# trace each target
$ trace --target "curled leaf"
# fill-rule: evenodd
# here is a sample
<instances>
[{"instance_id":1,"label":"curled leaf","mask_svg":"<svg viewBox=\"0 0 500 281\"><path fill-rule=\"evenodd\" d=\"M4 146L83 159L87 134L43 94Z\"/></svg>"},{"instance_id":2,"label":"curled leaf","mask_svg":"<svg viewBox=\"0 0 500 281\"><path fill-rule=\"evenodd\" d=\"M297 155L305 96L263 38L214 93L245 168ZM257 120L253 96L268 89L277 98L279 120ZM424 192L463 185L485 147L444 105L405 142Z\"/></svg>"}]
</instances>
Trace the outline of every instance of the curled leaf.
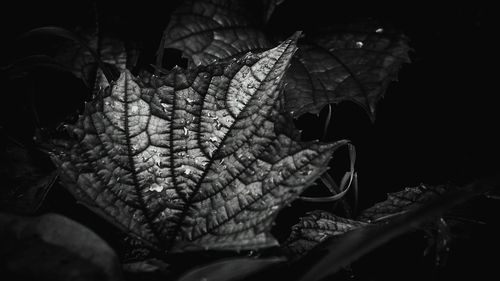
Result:
<instances>
[{"instance_id":1,"label":"curled leaf","mask_svg":"<svg viewBox=\"0 0 500 281\"><path fill-rule=\"evenodd\" d=\"M276 1L262 1L264 5L255 5L255 1L208 0L193 0L184 2L171 16L171 20L164 33L164 47L178 49L196 65L207 65L217 60L230 58L251 51L257 51L267 49L272 46L259 28L262 24L261 18L268 17L268 12L277 5Z\"/></svg>"},{"instance_id":2,"label":"curled leaf","mask_svg":"<svg viewBox=\"0 0 500 281\"><path fill-rule=\"evenodd\" d=\"M0 273L4 276L16 277L18 280L121 280L121 274L118 260L114 252L104 241L91 231L83 226L65 217L54 214L47 214L39 217L31 218L17 216L6 214L0 214Z\"/></svg>"},{"instance_id":3,"label":"curled leaf","mask_svg":"<svg viewBox=\"0 0 500 281\"><path fill-rule=\"evenodd\" d=\"M319 113L325 105L350 100L362 106L373 120L375 116L375 105L384 94L390 82L396 80L398 71L403 63L409 63L408 53L410 49L408 45L408 39L401 34L388 31L369 25L358 26L354 25L345 28L335 29L306 38L304 44L299 45L299 49L291 65L286 81L286 108L297 117L307 112L312 113Z\"/></svg>"},{"instance_id":4,"label":"curled leaf","mask_svg":"<svg viewBox=\"0 0 500 281\"><path fill-rule=\"evenodd\" d=\"M82 202L131 234L145 241L152 247L169 252L208 249L226 250L251 249L274 246L278 243L269 233L274 218L282 207L291 202L325 170L333 152L348 141L324 144L317 142L301 143L287 115L280 114L280 90L284 73L296 48L298 33L275 48L261 54L250 54L226 64L222 64L184 71L176 67L164 77L153 76L145 80L135 78L128 72L123 72L112 88L87 106L83 115L75 125L69 127L76 138L68 143L66 151L54 156L54 160L61 169L65 185Z\"/></svg>"}]
</instances>

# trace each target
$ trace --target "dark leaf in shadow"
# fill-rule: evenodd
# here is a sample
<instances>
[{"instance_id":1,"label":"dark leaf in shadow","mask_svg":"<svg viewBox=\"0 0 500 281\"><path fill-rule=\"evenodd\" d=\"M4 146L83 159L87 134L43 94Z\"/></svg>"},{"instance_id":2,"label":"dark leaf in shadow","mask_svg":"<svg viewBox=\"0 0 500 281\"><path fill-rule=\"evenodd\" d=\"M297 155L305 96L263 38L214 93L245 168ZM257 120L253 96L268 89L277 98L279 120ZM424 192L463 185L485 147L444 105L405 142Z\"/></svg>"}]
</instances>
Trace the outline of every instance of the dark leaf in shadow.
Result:
<instances>
[{"instance_id":1,"label":"dark leaf in shadow","mask_svg":"<svg viewBox=\"0 0 500 281\"><path fill-rule=\"evenodd\" d=\"M60 27L52 26L46 26L33 29L23 34L21 38L37 36L53 36L63 38L69 40L71 43L67 47L70 54L69 59L64 59L64 54L62 59L57 59L63 64L68 66L76 76L83 79L89 86L93 85L93 80L88 80L92 77L87 77L91 69L91 61L98 66L107 81L113 81L117 79L116 75L105 63L101 57L101 53L98 47L91 45L95 45L98 43L93 44L92 40L90 41L83 36L77 34L69 30ZM91 34L90 39L95 38L96 34ZM112 47L112 53L115 53L114 47ZM65 48L62 49L66 51Z\"/></svg>"},{"instance_id":2,"label":"dark leaf in shadow","mask_svg":"<svg viewBox=\"0 0 500 281\"><path fill-rule=\"evenodd\" d=\"M122 280L120 268L117 258L114 252L104 241L91 231L83 226L65 217L55 214L48 214L38 217L23 217L7 214L0 214L0 275L5 276L11 276L12 280L94 280Z\"/></svg>"},{"instance_id":3,"label":"dark leaf in shadow","mask_svg":"<svg viewBox=\"0 0 500 281\"><path fill-rule=\"evenodd\" d=\"M308 268L300 280L321 280L353 262L363 255L380 246L392 239L402 234L414 229L439 217L445 212L458 205L477 196L483 195L492 190L500 188L500 179L495 177L479 181L446 193L441 196L403 213L386 220L381 223L368 225L348 232L343 235L329 238L324 241L316 247L308 254L303 257L303 259L316 259L319 261L309 268Z\"/></svg>"},{"instance_id":4,"label":"dark leaf in shadow","mask_svg":"<svg viewBox=\"0 0 500 281\"><path fill-rule=\"evenodd\" d=\"M259 272L270 267L286 261L286 259L281 257L273 257L271 258L261 258L257 259L253 258L236 258L225 260L215 262L192 270L180 277L177 281L192 281L207 280L230 281L241 280Z\"/></svg>"},{"instance_id":5,"label":"dark leaf in shadow","mask_svg":"<svg viewBox=\"0 0 500 281\"><path fill-rule=\"evenodd\" d=\"M22 214L32 214L36 212L43 202L47 194L59 175L45 155L33 150L30 150L19 143L10 140L5 137L2 142L1 153L2 155L0 163L0 177L2 180L2 186L0 190L0 210Z\"/></svg>"}]
</instances>

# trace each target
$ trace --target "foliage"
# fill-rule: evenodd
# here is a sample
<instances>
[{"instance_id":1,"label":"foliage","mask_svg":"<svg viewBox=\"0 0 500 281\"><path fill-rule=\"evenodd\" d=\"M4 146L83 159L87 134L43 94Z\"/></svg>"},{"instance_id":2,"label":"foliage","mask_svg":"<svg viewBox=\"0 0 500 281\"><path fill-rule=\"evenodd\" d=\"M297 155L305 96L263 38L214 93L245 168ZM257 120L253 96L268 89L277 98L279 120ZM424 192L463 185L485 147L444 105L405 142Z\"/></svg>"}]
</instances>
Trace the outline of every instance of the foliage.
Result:
<instances>
[{"instance_id":1,"label":"foliage","mask_svg":"<svg viewBox=\"0 0 500 281\"><path fill-rule=\"evenodd\" d=\"M82 110L58 127L50 126L36 128L33 141L20 141L6 133L2 137L2 165L0 171L5 184L0 191L0 262L0 272L22 278L38 278L44 280L254 280L276 275L295 280L319 280L340 273L369 252L407 232L421 230L432 236L438 262L442 263L442 252L448 252L451 236L449 226L457 206L485 195L495 197L499 183L497 176L468 184L422 185L388 194L387 199L359 212L348 201L352 189L357 194L358 175L355 171L355 144L348 141L305 141L293 118L304 118L329 106L326 129L331 121L331 105L348 100L362 107L374 122L376 104L385 94L403 65L409 62L409 39L400 32L372 20L331 26L314 32L286 34L268 32L268 25L282 1L185 0L170 15L170 21L162 34L154 65L139 64L140 44L104 29L99 23L73 31L53 26L35 28L24 34L20 40L43 37L62 40L49 54L36 54L13 60L1 70L10 81L27 81L39 69L53 68L66 80L71 75L86 87L88 99ZM286 238L274 237L272 231L279 221L278 214L300 198L311 203L315 210L291 219L295 224ZM332 176L338 172L330 162L334 152L344 146L349 148L350 168L338 185ZM63 202L51 200L51 194L65 191L91 211L72 218ZM178 49L188 61L186 68L166 66L171 49ZM300 195L312 191L315 184L328 188L333 195L317 198ZM86 219L104 219L104 231L91 230ZM340 199L344 211L334 208Z\"/></svg>"}]
</instances>

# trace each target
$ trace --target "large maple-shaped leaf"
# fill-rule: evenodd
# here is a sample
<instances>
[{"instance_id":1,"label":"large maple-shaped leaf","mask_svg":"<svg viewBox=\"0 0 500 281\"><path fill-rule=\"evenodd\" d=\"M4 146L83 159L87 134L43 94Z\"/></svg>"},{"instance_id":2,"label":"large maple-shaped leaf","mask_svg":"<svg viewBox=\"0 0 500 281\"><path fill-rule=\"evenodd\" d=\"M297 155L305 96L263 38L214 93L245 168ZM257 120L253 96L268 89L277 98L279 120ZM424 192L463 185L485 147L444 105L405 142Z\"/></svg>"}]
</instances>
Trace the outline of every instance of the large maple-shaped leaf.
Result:
<instances>
[{"instance_id":1,"label":"large maple-shaped leaf","mask_svg":"<svg viewBox=\"0 0 500 281\"><path fill-rule=\"evenodd\" d=\"M164 77L153 76L147 79L136 79L127 71L123 72L112 88L103 97L88 104L83 115L71 129L78 138L69 144L69 149L53 159L61 167L63 177L70 191L81 201L121 227L155 247L168 251L180 251L202 249L243 249L267 247L278 244L268 232L279 209L294 199L324 171L333 151L347 141L325 144L317 142L300 143L288 117L279 113L280 107L279 97L284 73L295 50L298 34L277 47L261 54L250 54L226 64L220 64L186 71L176 68Z\"/></svg>"},{"instance_id":2,"label":"large maple-shaped leaf","mask_svg":"<svg viewBox=\"0 0 500 281\"><path fill-rule=\"evenodd\" d=\"M274 6L279 3L275 1L242 1L220 0L194 0L190 1L184 1L178 9L172 13L171 20L164 33L164 47L178 49L196 65L207 65L218 59L226 59L251 51L268 49L272 46L259 28L268 17Z\"/></svg>"},{"instance_id":3,"label":"large maple-shaped leaf","mask_svg":"<svg viewBox=\"0 0 500 281\"><path fill-rule=\"evenodd\" d=\"M398 33L388 31L368 25L354 25L343 28L337 28L306 38L305 43L300 46L287 75L286 98L286 106L295 116L299 116L306 112L317 113L327 104L336 103L346 100L352 101L362 106L373 120L375 116L375 105L384 94L390 82L396 80L398 72L402 64L409 62L408 53L410 49L407 38Z\"/></svg>"}]
</instances>

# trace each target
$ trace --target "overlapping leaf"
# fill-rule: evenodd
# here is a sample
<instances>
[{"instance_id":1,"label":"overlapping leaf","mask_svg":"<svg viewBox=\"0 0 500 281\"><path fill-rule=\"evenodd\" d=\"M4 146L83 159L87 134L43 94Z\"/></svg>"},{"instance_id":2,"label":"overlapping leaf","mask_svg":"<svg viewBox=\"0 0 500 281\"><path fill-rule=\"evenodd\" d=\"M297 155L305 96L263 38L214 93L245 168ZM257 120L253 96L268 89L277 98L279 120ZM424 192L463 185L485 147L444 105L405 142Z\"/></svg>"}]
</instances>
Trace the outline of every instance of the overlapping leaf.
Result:
<instances>
[{"instance_id":1,"label":"overlapping leaf","mask_svg":"<svg viewBox=\"0 0 500 281\"><path fill-rule=\"evenodd\" d=\"M373 120L375 116L375 105L384 94L390 82L396 80L398 72L402 64L409 62L408 52L409 52L408 40L402 34L385 31L381 28L374 27L369 25L341 27L307 38L305 43L300 46L287 75L286 104L288 110L299 116L306 112L317 113L327 104L336 103L346 100L352 101L362 106Z\"/></svg>"},{"instance_id":2,"label":"overlapping leaf","mask_svg":"<svg viewBox=\"0 0 500 281\"><path fill-rule=\"evenodd\" d=\"M280 113L279 95L284 73L295 50L298 34L277 47L261 54L249 54L228 64L222 64L185 71L175 68L167 76L136 79L127 71L122 73L116 84L100 98L88 104L83 115L75 125L70 127L77 139L69 143L66 151L54 157L54 161L61 167L65 182L71 192L88 206L124 229L155 247L167 251L180 251L204 249L247 249L273 246L278 243L269 233L272 222L279 209L294 199L324 171L333 151L347 141L325 144L317 142L302 143L297 140L297 133L292 130L290 120Z\"/></svg>"},{"instance_id":3,"label":"overlapping leaf","mask_svg":"<svg viewBox=\"0 0 500 281\"><path fill-rule=\"evenodd\" d=\"M164 33L164 47L178 49L196 65L207 65L216 60L230 58L251 51L263 50L272 47L259 28L277 3L276 1L242 1L220 0L193 0L184 2L171 16L171 20Z\"/></svg>"}]
</instances>

